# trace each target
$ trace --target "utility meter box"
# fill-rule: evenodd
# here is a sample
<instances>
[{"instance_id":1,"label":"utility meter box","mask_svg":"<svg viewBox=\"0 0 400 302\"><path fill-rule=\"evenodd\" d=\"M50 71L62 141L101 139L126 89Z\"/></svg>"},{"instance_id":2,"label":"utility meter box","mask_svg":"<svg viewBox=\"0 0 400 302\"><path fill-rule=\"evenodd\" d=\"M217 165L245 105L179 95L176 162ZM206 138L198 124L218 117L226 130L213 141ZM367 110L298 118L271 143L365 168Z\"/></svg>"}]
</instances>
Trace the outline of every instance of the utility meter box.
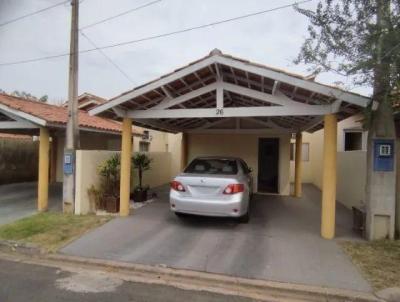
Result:
<instances>
[{"instance_id":1,"label":"utility meter box","mask_svg":"<svg viewBox=\"0 0 400 302\"><path fill-rule=\"evenodd\" d=\"M394 145L394 140L390 139L375 139L373 140L374 150L374 171L384 171L388 172L390 171L394 171L394 152L395 154Z\"/></svg>"},{"instance_id":2,"label":"utility meter box","mask_svg":"<svg viewBox=\"0 0 400 302\"><path fill-rule=\"evenodd\" d=\"M73 174L74 168L75 159L74 156L74 152L71 150L65 150L64 154L64 158L63 169L65 175L69 175Z\"/></svg>"}]
</instances>

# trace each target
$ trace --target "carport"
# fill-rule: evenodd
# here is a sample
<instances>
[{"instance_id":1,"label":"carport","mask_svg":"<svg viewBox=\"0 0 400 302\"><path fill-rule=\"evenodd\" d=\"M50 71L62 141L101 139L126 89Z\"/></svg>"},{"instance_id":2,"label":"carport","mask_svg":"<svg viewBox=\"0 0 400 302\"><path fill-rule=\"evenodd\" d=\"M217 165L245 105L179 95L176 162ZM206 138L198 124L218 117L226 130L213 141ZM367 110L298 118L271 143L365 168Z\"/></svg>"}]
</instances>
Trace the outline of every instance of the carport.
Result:
<instances>
[{"instance_id":1,"label":"carport","mask_svg":"<svg viewBox=\"0 0 400 302\"><path fill-rule=\"evenodd\" d=\"M4 201L2 210L16 215L20 208L29 209L29 214L34 210L36 198L31 196L37 193L37 211L47 211L50 205L53 209L53 203L58 202L62 209L62 190L52 188L61 188L57 185L49 185L63 182L63 158L65 135L68 113L66 108L62 107L0 93L0 131L4 133L23 134L38 138L39 144L39 164L37 189L29 185L25 186L9 186L0 188L0 195ZM79 111L79 126L81 137L81 149L118 149L120 144L121 124L114 121L98 117L90 116L86 111ZM51 190L50 198L51 204L49 205L49 186ZM10 193L10 189L16 191Z\"/></svg>"},{"instance_id":2,"label":"carport","mask_svg":"<svg viewBox=\"0 0 400 302\"><path fill-rule=\"evenodd\" d=\"M360 111L370 103L369 98L326 85L315 82L313 77L305 77L223 54L218 50L213 50L208 56L150 82L118 96L90 111L92 115L100 114L123 121L121 168L121 203L120 212L121 216L129 215L131 137L130 133L132 124L175 133L182 132L182 168L186 165L188 159L203 153L218 153L247 156L253 161L257 179L255 186L256 191L289 195L289 176L285 174L289 168L289 146L292 135L296 137L295 182L294 196L301 197L301 159L302 131L313 132L324 127L323 179L322 192L321 236L331 240L335 234L336 182L337 122Z\"/></svg>"}]
</instances>

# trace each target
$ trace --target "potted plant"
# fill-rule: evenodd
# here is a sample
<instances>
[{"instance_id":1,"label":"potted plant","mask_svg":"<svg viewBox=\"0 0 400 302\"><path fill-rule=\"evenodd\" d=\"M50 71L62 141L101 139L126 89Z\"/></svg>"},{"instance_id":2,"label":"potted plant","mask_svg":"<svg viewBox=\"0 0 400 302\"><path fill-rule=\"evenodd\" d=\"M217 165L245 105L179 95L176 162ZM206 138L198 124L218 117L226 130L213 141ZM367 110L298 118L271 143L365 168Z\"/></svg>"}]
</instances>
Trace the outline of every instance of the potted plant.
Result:
<instances>
[{"instance_id":1,"label":"potted plant","mask_svg":"<svg viewBox=\"0 0 400 302\"><path fill-rule=\"evenodd\" d=\"M99 173L102 177L102 181L101 185L103 194L102 195L102 204L104 204L107 211L114 213L119 211L119 199L120 169L120 154L114 154L113 156L100 165L98 169Z\"/></svg>"},{"instance_id":2,"label":"potted plant","mask_svg":"<svg viewBox=\"0 0 400 302\"><path fill-rule=\"evenodd\" d=\"M135 187L132 195L132 199L136 202L143 202L147 200L147 195L149 187L147 186L143 186L142 178L143 176L143 172L150 169L151 167L151 163L152 159L151 159L144 153L136 153L132 158L132 164L133 168L138 170L138 178L139 182L137 186Z\"/></svg>"}]
</instances>

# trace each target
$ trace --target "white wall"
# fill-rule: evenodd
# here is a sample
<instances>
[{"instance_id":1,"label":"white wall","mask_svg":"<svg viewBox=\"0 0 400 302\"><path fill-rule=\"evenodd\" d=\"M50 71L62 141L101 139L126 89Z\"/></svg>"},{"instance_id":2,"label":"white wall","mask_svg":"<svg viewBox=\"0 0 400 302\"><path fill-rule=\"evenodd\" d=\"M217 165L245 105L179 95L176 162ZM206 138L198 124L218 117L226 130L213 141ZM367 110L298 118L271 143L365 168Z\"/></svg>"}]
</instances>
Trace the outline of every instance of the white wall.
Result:
<instances>
[{"instance_id":1,"label":"white wall","mask_svg":"<svg viewBox=\"0 0 400 302\"><path fill-rule=\"evenodd\" d=\"M253 169L254 185L254 190L257 191L258 159L258 139L261 138L276 137L280 139L279 170L279 194L284 195L289 195L290 191L290 134L279 135L247 134L231 133L233 134L189 134L188 139L189 152L188 156L190 162L195 156L218 155L239 157L246 161L249 166Z\"/></svg>"}]
</instances>

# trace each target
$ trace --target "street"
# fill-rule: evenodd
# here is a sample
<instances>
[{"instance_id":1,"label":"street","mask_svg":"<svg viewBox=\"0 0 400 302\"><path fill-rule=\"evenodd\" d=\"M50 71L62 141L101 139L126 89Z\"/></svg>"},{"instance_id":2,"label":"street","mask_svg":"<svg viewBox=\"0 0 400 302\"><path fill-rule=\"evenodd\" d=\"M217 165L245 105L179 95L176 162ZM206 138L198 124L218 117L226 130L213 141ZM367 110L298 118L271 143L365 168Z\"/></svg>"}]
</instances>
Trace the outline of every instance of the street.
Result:
<instances>
[{"instance_id":1,"label":"street","mask_svg":"<svg viewBox=\"0 0 400 302\"><path fill-rule=\"evenodd\" d=\"M184 290L169 286L161 285L129 282L113 277L106 273L96 272L82 269L78 272L71 272L62 270L55 268L9 261L0 260L0 301L5 302L16 302L20 301L43 302L50 301L54 302L63 301L94 301L98 302L115 300L120 302L127 301L141 302L142 301L162 301L164 302L171 301L177 302L182 301L201 302L224 301L245 302L256 301L248 298L228 296L205 292Z\"/></svg>"}]
</instances>

